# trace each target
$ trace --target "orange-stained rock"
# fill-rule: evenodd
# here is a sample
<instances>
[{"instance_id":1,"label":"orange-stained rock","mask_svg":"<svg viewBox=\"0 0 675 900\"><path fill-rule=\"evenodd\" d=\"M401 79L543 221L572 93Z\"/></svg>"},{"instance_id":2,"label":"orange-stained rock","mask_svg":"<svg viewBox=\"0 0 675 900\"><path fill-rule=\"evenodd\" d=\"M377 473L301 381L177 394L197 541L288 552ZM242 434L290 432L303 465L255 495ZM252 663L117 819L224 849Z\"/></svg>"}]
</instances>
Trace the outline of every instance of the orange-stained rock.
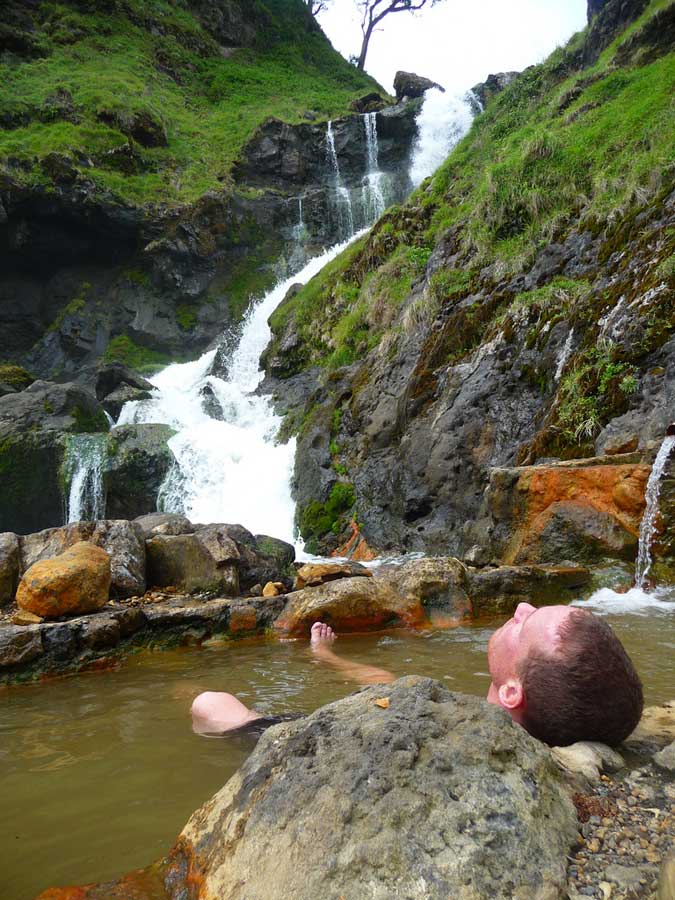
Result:
<instances>
[{"instance_id":1,"label":"orange-stained rock","mask_svg":"<svg viewBox=\"0 0 675 900\"><path fill-rule=\"evenodd\" d=\"M239 604L235 602L231 607L229 625L229 630L232 635L247 633L255 631L257 626L257 617L255 608L247 604Z\"/></svg>"},{"instance_id":2,"label":"orange-stained rock","mask_svg":"<svg viewBox=\"0 0 675 900\"><path fill-rule=\"evenodd\" d=\"M377 554L368 544L364 537L361 535L360 530L356 522L351 522L352 535L346 542L335 550L331 555L334 557L345 557L356 562L370 562L377 558Z\"/></svg>"},{"instance_id":3,"label":"orange-stained rock","mask_svg":"<svg viewBox=\"0 0 675 900\"><path fill-rule=\"evenodd\" d=\"M323 585L308 587L288 595L286 606L274 624L275 631L282 634L297 636L308 634L312 624L318 620L326 622L341 632L366 630L398 624L419 625L425 620L423 607L417 598L404 598L386 579L353 577L339 579Z\"/></svg>"},{"instance_id":4,"label":"orange-stained rock","mask_svg":"<svg viewBox=\"0 0 675 900\"><path fill-rule=\"evenodd\" d=\"M269 598L278 596L285 592L285 585L281 582L270 582L272 581L266 583L263 589L262 593L262 597Z\"/></svg>"},{"instance_id":5,"label":"orange-stained rock","mask_svg":"<svg viewBox=\"0 0 675 900\"><path fill-rule=\"evenodd\" d=\"M35 563L26 571L18 586L16 598L19 607L44 618L93 612L103 607L108 601L111 579L110 557L105 550L86 542L78 542L59 556Z\"/></svg>"},{"instance_id":6,"label":"orange-stained rock","mask_svg":"<svg viewBox=\"0 0 675 900\"><path fill-rule=\"evenodd\" d=\"M18 611L11 616L11 622L16 625L26 626L30 625L39 624L43 621L42 617L28 611L19 609Z\"/></svg>"},{"instance_id":7,"label":"orange-stained rock","mask_svg":"<svg viewBox=\"0 0 675 900\"><path fill-rule=\"evenodd\" d=\"M556 562L567 559L591 563L605 558L634 559L641 520L645 505L645 489L651 466L637 457L627 457L623 464L616 456L548 465L492 470L488 501L491 513L504 542L497 550L503 562L524 564Z\"/></svg>"},{"instance_id":8,"label":"orange-stained rock","mask_svg":"<svg viewBox=\"0 0 675 900\"><path fill-rule=\"evenodd\" d=\"M296 576L296 589L299 590L305 587L323 584L340 578L351 577L372 577L372 571L357 563L351 562L337 562L308 563L298 568Z\"/></svg>"}]
</instances>

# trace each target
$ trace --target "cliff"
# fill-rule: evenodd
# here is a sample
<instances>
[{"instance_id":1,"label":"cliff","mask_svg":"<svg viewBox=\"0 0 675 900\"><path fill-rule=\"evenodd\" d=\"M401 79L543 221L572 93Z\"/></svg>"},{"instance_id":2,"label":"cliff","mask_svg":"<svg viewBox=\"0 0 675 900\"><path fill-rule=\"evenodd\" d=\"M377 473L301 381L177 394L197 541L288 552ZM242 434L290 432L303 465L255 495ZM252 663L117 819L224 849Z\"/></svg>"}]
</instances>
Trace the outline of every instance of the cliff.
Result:
<instances>
[{"instance_id":1,"label":"cliff","mask_svg":"<svg viewBox=\"0 0 675 900\"><path fill-rule=\"evenodd\" d=\"M403 207L390 210L370 233L272 315L275 339L267 354L268 385L276 391L282 411L289 396L305 404L288 415L287 428L299 434L295 489L301 528L311 547L330 551L351 537L355 526L373 548L464 554L486 560L505 554L497 513L516 500L490 491L492 473L500 469L637 451L627 466L649 465L675 407L675 185L673 169L674 3L618 1L605 4L586 29L539 66L529 68L493 100L443 166ZM577 507L559 509L563 530L600 533L598 556L630 556L643 500L623 493L629 516L616 519L614 500L583 508L592 521L579 523ZM537 552L575 555L576 549L554 545ZM639 484L643 471L623 473ZM553 505L571 498L550 496Z\"/></svg>"}]
</instances>

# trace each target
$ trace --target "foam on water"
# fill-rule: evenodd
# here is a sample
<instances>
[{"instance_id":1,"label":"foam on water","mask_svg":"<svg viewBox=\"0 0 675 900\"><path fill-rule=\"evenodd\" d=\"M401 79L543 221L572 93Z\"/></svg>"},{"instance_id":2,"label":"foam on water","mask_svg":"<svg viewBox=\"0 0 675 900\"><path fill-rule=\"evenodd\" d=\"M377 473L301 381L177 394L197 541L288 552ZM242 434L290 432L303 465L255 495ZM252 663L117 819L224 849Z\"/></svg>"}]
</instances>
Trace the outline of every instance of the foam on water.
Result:
<instances>
[{"instance_id":1,"label":"foam on water","mask_svg":"<svg viewBox=\"0 0 675 900\"><path fill-rule=\"evenodd\" d=\"M418 185L427 177L434 173L444 161L452 149L470 129L473 118L473 112L466 96L457 96L447 93L442 93L437 90L431 90L426 93L422 109L417 119L419 135L413 156L410 172L410 176L414 185Z\"/></svg>"},{"instance_id":2,"label":"foam on water","mask_svg":"<svg viewBox=\"0 0 675 900\"><path fill-rule=\"evenodd\" d=\"M294 507L290 486L295 453L295 440L280 445L274 441L282 420L273 411L269 397L254 394L263 376L258 361L271 336L267 320L293 283L305 283L346 247L349 241L332 248L306 265L299 273L280 283L248 312L240 341L230 360L227 381L209 374L217 349L210 350L194 362L169 366L151 379L158 393L150 400L126 403L117 424L162 423L171 426L178 433L168 442L176 463L159 493L164 510L183 513L195 523L221 522L242 524L254 533L264 533L292 541L294 529ZM204 409L202 391L208 385L222 410L222 420L212 418Z\"/></svg>"},{"instance_id":3,"label":"foam on water","mask_svg":"<svg viewBox=\"0 0 675 900\"><path fill-rule=\"evenodd\" d=\"M623 615L651 615L655 613L675 614L675 590L666 588L657 589L649 593L639 588L635 587L624 593L618 593L609 588L603 588L597 591L588 600L576 600L570 605L578 607L590 609L595 612L602 614Z\"/></svg>"}]
</instances>

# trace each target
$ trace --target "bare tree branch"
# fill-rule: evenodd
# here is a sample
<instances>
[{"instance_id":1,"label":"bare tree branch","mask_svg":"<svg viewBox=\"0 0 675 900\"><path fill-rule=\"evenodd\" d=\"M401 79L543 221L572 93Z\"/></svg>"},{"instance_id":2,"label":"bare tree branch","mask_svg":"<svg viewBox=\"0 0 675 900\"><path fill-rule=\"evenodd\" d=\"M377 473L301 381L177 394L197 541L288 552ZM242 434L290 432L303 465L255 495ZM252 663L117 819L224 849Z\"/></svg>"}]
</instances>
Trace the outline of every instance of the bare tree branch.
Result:
<instances>
[{"instance_id":1,"label":"bare tree branch","mask_svg":"<svg viewBox=\"0 0 675 900\"><path fill-rule=\"evenodd\" d=\"M332 0L303 0L308 8L311 15L316 17L320 13L327 9L331 1Z\"/></svg>"},{"instance_id":2,"label":"bare tree branch","mask_svg":"<svg viewBox=\"0 0 675 900\"><path fill-rule=\"evenodd\" d=\"M416 12L428 5L433 6L443 0L356 0L356 4L361 14L361 28L363 36L361 49L357 64L358 70L364 70L365 62L371 37L380 22L389 14L400 12Z\"/></svg>"}]
</instances>

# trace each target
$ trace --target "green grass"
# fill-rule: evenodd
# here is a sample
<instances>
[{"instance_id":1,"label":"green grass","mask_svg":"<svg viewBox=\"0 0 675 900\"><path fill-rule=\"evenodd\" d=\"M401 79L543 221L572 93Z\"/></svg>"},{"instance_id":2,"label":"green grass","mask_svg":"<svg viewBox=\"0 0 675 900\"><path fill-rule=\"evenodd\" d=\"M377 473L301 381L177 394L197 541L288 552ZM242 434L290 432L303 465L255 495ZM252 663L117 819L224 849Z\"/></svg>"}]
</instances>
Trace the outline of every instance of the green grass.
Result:
<instances>
[{"instance_id":1,"label":"green grass","mask_svg":"<svg viewBox=\"0 0 675 900\"><path fill-rule=\"evenodd\" d=\"M119 335L111 340L102 358L103 363L120 363L139 372L149 374L153 373L173 362L180 361L166 354L143 347L134 343L132 339L125 335Z\"/></svg>"},{"instance_id":2,"label":"green grass","mask_svg":"<svg viewBox=\"0 0 675 900\"><path fill-rule=\"evenodd\" d=\"M225 60L215 42L180 2L121 0L113 4L95 3L93 11L84 15L69 3L45 3L35 13L35 32L46 52L42 58L0 63L0 108L19 122L22 116L29 120L14 129L0 129L0 161L8 156L31 163L32 169L23 176L28 183L47 182L38 161L53 151L72 155L77 169L83 153L95 164L82 170L98 187L128 201L140 203L185 203L230 183L232 166L258 126L270 116L297 123L309 109L322 119L346 113L350 100L378 86L339 56L320 33L307 31L302 0L255 0L261 38L253 48L242 48ZM168 147L146 148L132 142L137 171L123 174L112 152L128 145L128 138L115 124L115 116L122 118L145 113L167 131ZM57 89L67 90L73 97L73 121L53 120L53 107L47 102Z\"/></svg>"}]
</instances>

